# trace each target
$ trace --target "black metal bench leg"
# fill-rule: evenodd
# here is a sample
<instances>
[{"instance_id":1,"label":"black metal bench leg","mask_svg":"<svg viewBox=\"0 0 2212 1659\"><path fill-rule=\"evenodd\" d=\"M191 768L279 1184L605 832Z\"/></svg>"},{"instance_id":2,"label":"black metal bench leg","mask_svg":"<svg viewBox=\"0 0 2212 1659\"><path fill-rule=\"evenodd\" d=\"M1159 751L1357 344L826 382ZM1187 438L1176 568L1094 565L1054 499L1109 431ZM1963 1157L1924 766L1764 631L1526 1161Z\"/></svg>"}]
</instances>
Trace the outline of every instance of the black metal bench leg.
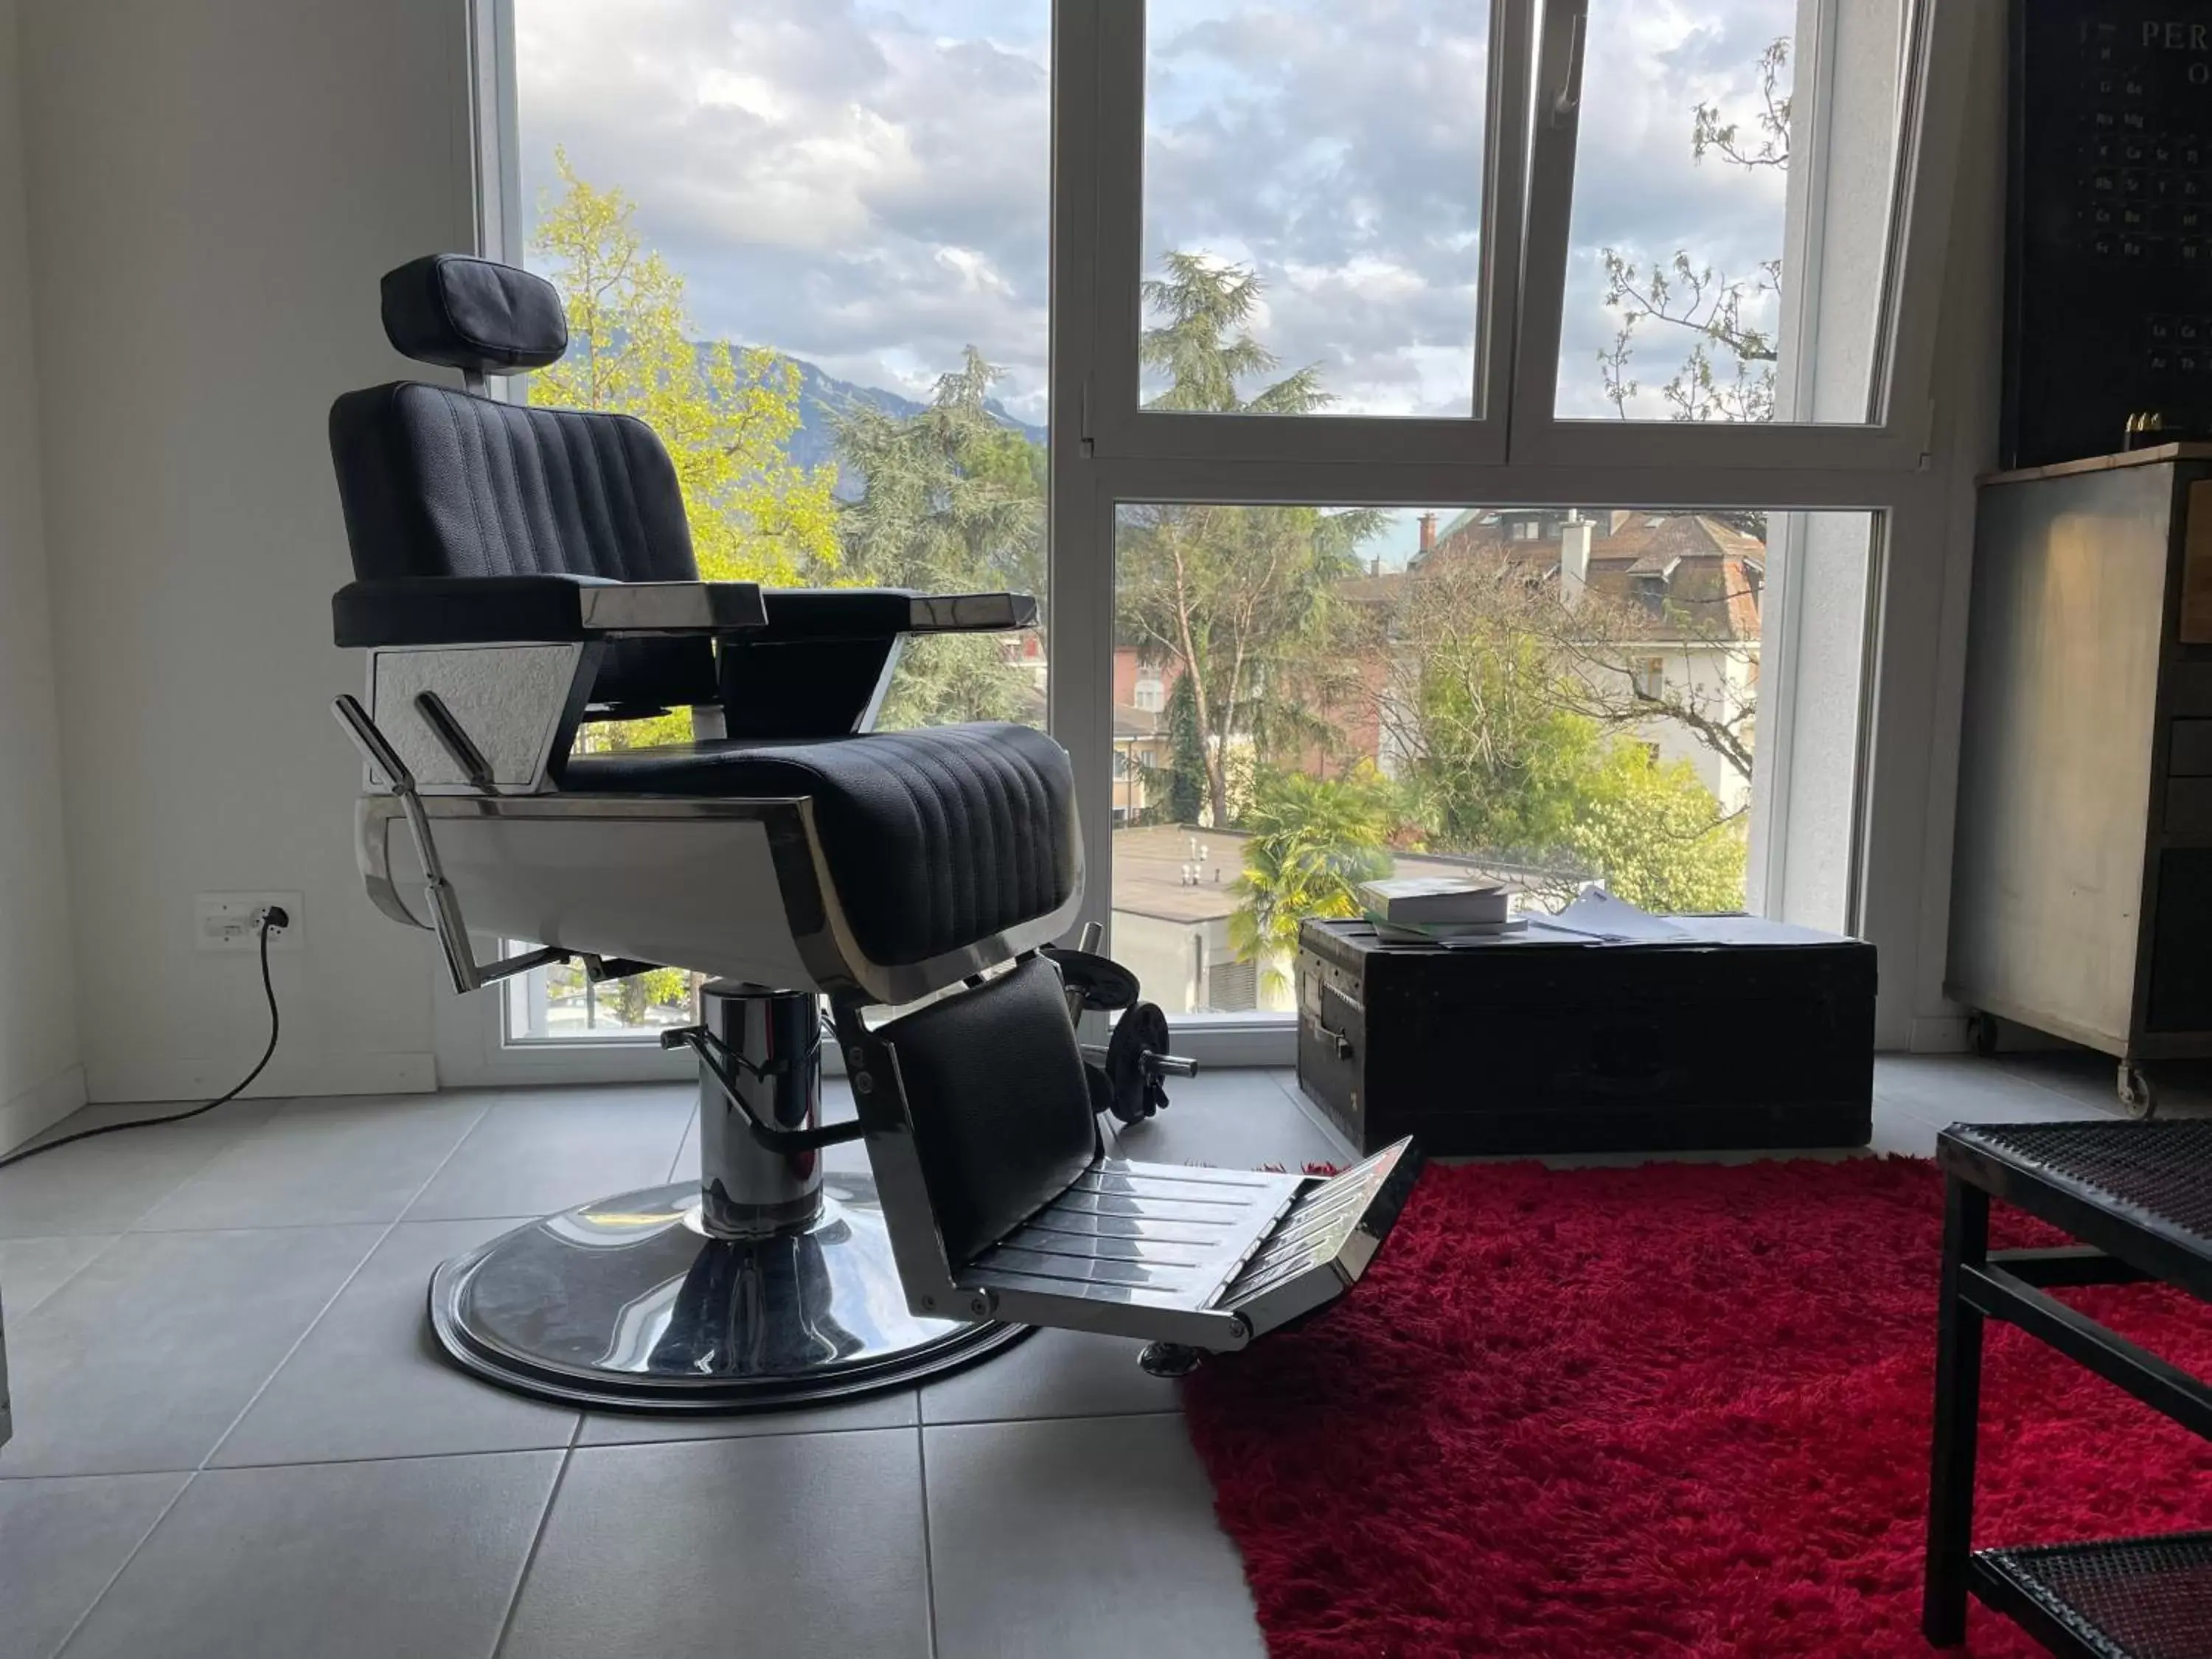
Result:
<instances>
[{"instance_id":1,"label":"black metal bench leg","mask_svg":"<svg viewBox=\"0 0 2212 1659\"><path fill-rule=\"evenodd\" d=\"M1986 1265L1990 1206L1988 1192L1952 1176L1946 1182L1944 1237L1935 1392L1933 1453L1923 1621L1923 1634L1936 1646L1954 1646L1965 1641L1969 1591L1969 1571L1984 1316L1960 1296L1963 1267Z\"/></svg>"}]
</instances>

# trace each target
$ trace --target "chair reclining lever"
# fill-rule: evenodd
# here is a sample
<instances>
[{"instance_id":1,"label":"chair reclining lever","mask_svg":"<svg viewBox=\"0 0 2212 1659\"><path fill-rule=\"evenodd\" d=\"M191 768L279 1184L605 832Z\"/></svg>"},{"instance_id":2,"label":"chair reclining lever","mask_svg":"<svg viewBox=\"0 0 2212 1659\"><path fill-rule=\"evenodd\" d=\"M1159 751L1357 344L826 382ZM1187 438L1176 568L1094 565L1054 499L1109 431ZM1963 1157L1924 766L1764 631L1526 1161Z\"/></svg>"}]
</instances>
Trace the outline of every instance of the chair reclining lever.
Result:
<instances>
[{"instance_id":1,"label":"chair reclining lever","mask_svg":"<svg viewBox=\"0 0 2212 1659\"><path fill-rule=\"evenodd\" d=\"M570 953L556 947L547 947L484 963L476 962L458 896L445 876L413 774L356 698L347 693L335 699L334 712L368 763L385 772L401 805L422 871L432 928L440 943L457 992L465 994L535 968L568 961Z\"/></svg>"},{"instance_id":2,"label":"chair reclining lever","mask_svg":"<svg viewBox=\"0 0 2212 1659\"><path fill-rule=\"evenodd\" d=\"M744 1117L755 1140L769 1152L781 1155L806 1152L861 1139L866 1126L859 1119L808 1130L787 1129L762 1120L738 1089L729 1068L732 1064L757 1077L773 1076L785 1070L787 1061L758 1067L721 1042L702 1024L668 1029L659 1035L663 1049L693 1048L705 1070Z\"/></svg>"},{"instance_id":3,"label":"chair reclining lever","mask_svg":"<svg viewBox=\"0 0 2212 1659\"><path fill-rule=\"evenodd\" d=\"M413 702L424 723L473 787L483 795L497 793L491 767L463 726L436 691L426 690L417 692Z\"/></svg>"}]
</instances>

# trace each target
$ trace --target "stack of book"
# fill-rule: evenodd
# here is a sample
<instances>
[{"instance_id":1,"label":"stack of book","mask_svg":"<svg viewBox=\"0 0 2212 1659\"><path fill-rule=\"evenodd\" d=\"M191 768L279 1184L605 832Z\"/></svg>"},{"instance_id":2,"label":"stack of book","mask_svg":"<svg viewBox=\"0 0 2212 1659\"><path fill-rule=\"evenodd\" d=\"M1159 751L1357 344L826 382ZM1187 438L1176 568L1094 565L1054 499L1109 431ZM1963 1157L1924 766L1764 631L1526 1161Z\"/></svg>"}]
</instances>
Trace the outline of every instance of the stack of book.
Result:
<instances>
[{"instance_id":1,"label":"stack of book","mask_svg":"<svg viewBox=\"0 0 2212 1659\"><path fill-rule=\"evenodd\" d=\"M1526 923L1510 915L1510 896L1503 886L1446 878L1401 878L1368 882L1358 889L1366 919L1383 941L1409 943L1434 943L1454 939L1479 938L1517 930Z\"/></svg>"}]
</instances>

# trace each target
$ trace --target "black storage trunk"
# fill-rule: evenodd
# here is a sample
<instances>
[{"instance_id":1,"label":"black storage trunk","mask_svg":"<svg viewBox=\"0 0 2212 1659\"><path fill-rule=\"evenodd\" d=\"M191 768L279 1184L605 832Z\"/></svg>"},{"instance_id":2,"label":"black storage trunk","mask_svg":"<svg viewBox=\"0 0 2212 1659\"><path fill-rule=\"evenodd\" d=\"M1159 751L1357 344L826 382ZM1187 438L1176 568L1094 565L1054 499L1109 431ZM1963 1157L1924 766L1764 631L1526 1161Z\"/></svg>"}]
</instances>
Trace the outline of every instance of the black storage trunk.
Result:
<instances>
[{"instance_id":1,"label":"black storage trunk","mask_svg":"<svg viewBox=\"0 0 2212 1659\"><path fill-rule=\"evenodd\" d=\"M1756 918L1671 917L1684 936L1661 943L1568 943L1531 933L1452 949L1382 945L1364 921L1306 921L1296 970L1300 1014L1297 1068L1303 1090L1364 1152L1412 1134L1425 1152L1437 1155L1861 1146L1870 1139L1875 951L1864 943Z\"/></svg>"}]
</instances>

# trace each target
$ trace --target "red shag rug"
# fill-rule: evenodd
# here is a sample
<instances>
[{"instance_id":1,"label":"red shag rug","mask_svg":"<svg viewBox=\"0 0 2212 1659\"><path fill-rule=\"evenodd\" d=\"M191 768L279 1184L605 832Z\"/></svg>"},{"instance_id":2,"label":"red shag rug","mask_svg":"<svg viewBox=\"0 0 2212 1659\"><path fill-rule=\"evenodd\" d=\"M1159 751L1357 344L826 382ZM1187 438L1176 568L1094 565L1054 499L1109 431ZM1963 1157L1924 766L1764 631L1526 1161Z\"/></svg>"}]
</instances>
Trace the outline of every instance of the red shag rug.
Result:
<instances>
[{"instance_id":1,"label":"red shag rug","mask_svg":"<svg viewBox=\"0 0 2212 1659\"><path fill-rule=\"evenodd\" d=\"M1214 1482L1219 1520L1238 1545L1275 1659L1439 1659L1490 1655L1926 1655L1917 1628L1940 1246L1941 1182L1926 1162L1864 1159L1559 1171L1523 1164L1430 1169L1368 1279L1325 1319L1209 1364L1185 1384L1189 1431ZM2020 1544L2212 1526L2212 1448L2010 1328L1991 1323L1986 1354L1977 1541ZM2124 1287L2062 1293L2197 1375L2212 1375L2212 1315L2160 1287ZM1969 1651L1978 1656L2039 1653L2013 1626L1976 1607ZM2045 1236L1998 1206L1996 1243L2049 1242Z\"/></svg>"}]
</instances>

